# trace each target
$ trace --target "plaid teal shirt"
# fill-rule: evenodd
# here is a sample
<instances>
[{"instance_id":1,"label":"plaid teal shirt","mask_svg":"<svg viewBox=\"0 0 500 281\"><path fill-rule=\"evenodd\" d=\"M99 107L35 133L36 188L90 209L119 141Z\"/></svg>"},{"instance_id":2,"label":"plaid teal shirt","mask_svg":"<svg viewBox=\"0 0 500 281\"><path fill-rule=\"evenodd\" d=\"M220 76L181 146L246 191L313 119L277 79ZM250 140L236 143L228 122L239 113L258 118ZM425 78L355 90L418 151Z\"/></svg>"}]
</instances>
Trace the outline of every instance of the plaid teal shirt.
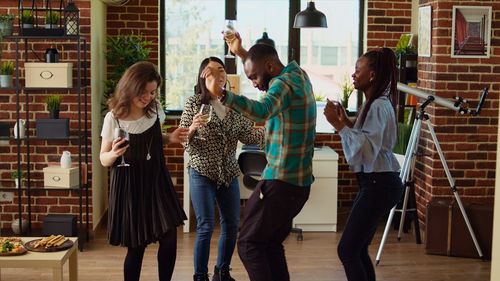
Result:
<instances>
[{"instance_id":1,"label":"plaid teal shirt","mask_svg":"<svg viewBox=\"0 0 500 281\"><path fill-rule=\"evenodd\" d=\"M257 122L266 122L266 138L265 151L268 162L261 178L268 180L277 179L297 186L309 186L313 183L312 168L312 162L314 147L316 116L316 104L311 83L306 73L293 61L285 67L281 73L270 81L269 89L259 102L227 91L225 105Z\"/></svg>"}]
</instances>

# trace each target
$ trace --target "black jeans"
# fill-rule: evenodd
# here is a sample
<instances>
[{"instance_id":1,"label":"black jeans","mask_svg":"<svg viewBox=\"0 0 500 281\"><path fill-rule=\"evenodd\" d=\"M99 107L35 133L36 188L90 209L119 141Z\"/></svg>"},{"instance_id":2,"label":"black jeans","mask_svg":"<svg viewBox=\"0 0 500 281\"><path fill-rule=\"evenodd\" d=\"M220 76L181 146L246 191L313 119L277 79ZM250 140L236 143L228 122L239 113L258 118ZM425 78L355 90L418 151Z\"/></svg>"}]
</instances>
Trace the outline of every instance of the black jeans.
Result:
<instances>
[{"instance_id":1,"label":"black jeans","mask_svg":"<svg viewBox=\"0 0 500 281\"><path fill-rule=\"evenodd\" d=\"M373 265L368 252L368 247L372 240L379 221L400 200L403 190L403 186L398 173L394 172L383 172L379 173L356 173L359 185L359 191L354 201L353 206L338 246L338 255L343 264L348 281L376 281Z\"/></svg>"},{"instance_id":2,"label":"black jeans","mask_svg":"<svg viewBox=\"0 0 500 281\"><path fill-rule=\"evenodd\" d=\"M284 250L282 243L290 233L293 218L299 213L309 197L310 190L310 186L304 187L297 186L278 180L264 180L259 183L248 200L245 209L245 217L240 232L240 236L237 243L239 255L247 271L251 281L290 281Z\"/></svg>"}]
</instances>

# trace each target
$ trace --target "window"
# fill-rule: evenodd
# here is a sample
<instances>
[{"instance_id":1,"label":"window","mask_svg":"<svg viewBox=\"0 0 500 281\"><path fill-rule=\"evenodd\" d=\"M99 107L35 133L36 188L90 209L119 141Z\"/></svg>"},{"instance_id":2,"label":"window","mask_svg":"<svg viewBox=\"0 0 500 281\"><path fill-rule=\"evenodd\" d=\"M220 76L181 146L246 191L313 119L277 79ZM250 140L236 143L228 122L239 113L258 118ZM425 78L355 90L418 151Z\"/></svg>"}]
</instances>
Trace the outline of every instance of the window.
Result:
<instances>
[{"instance_id":1,"label":"window","mask_svg":"<svg viewBox=\"0 0 500 281\"><path fill-rule=\"evenodd\" d=\"M165 48L164 53L164 71L163 76L165 79L164 92L167 110L182 110L186 98L193 95L200 63L205 57L212 56L220 56L224 51L224 43L220 33L224 24L224 10L225 4L224 0L166 0L164 14L164 44Z\"/></svg>"},{"instance_id":2,"label":"window","mask_svg":"<svg viewBox=\"0 0 500 281\"><path fill-rule=\"evenodd\" d=\"M226 14L237 14L236 28L243 38L243 45L247 48L257 41L265 30L274 41L280 58L284 64L289 63L289 58L294 57L308 73L311 79L316 95L335 99L339 99L340 83L351 76L361 46L360 37L360 18L363 0L315 0L316 8L326 15L329 27L325 29L305 29L295 30L291 27L294 19L289 17L304 9L308 1L301 0L300 4L294 0L182 0L162 0L162 31L164 66L162 66L163 75L166 79L165 88L166 106L169 111L181 113L186 98L192 95L200 62L207 56L216 56L224 60L224 43L220 34L223 27ZM261 93L250 84L243 71L241 61L236 60L236 72L240 77L240 92L251 98L258 98ZM322 112L322 105L319 101L318 106L318 128L330 128L330 125L320 124L325 122ZM348 102L351 110L357 106L357 97L354 93Z\"/></svg>"},{"instance_id":3,"label":"window","mask_svg":"<svg viewBox=\"0 0 500 281\"><path fill-rule=\"evenodd\" d=\"M300 38L301 60L300 58L301 65L308 73L318 100L328 98L336 100L340 100L340 84L347 79L352 81L351 75L354 71L355 63L359 54L360 43L359 36L360 1L346 0L338 0L334 1L324 0L316 0L315 3L317 9L324 13L327 18L328 28L324 29L302 29ZM324 117L323 112L324 106L324 102L318 101L317 132L332 132L331 127ZM358 101L356 93L353 93L349 100L349 107L352 111L356 111ZM305 9L308 1L301 0L301 10Z\"/></svg>"}]
</instances>

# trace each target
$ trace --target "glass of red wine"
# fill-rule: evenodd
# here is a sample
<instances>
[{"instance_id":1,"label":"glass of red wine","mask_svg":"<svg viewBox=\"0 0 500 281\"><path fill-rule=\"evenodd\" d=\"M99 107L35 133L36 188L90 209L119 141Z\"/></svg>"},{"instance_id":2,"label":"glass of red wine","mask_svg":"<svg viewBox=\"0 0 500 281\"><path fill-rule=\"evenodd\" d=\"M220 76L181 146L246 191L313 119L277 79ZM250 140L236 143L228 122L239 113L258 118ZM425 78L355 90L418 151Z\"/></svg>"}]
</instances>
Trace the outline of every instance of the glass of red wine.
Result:
<instances>
[{"instance_id":1,"label":"glass of red wine","mask_svg":"<svg viewBox=\"0 0 500 281\"><path fill-rule=\"evenodd\" d=\"M115 128L114 134L114 138L117 139L125 139L124 143L119 146L119 148L122 148L128 145L129 143L129 133L124 130L123 129L118 127L119 128ZM125 167L130 166L129 164L125 162L124 157L124 156L122 153L121 159L121 163L118 165L116 166L121 167Z\"/></svg>"}]
</instances>

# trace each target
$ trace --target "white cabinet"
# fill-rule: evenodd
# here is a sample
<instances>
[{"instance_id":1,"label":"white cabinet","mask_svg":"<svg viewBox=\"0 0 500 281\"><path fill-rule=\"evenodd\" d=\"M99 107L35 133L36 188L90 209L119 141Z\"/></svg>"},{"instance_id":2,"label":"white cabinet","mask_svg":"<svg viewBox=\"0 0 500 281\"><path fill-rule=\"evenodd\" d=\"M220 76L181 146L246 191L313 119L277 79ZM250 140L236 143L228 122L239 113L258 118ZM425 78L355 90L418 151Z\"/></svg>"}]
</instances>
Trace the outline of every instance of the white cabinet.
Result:
<instances>
[{"instance_id":1,"label":"white cabinet","mask_svg":"<svg viewBox=\"0 0 500 281\"><path fill-rule=\"evenodd\" d=\"M323 147L314 151L313 166L313 173L315 180L312 186L309 199L300 213L294 220L294 227L298 227L303 229L303 231L336 231L337 223L337 186L338 164L338 154L332 149L328 147ZM184 152L184 183L183 202L184 210L188 218L184 226L184 232L190 232L190 220L191 216L189 184L187 165L189 158L188 152ZM246 199L251 192L246 189L240 180L240 185L241 197ZM236 154L239 155L239 148Z\"/></svg>"},{"instance_id":2,"label":"white cabinet","mask_svg":"<svg viewBox=\"0 0 500 281\"><path fill-rule=\"evenodd\" d=\"M337 228L337 194L338 188L337 184L338 172L338 154L332 149L328 147L323 147L314 151L313 166L313 173L315 180L311 187L310 195L308 200L299 214L294 218L293 225L295 227L300 228L304 231L332 231L336 232Z\"/></svg>"}]
</instances>

